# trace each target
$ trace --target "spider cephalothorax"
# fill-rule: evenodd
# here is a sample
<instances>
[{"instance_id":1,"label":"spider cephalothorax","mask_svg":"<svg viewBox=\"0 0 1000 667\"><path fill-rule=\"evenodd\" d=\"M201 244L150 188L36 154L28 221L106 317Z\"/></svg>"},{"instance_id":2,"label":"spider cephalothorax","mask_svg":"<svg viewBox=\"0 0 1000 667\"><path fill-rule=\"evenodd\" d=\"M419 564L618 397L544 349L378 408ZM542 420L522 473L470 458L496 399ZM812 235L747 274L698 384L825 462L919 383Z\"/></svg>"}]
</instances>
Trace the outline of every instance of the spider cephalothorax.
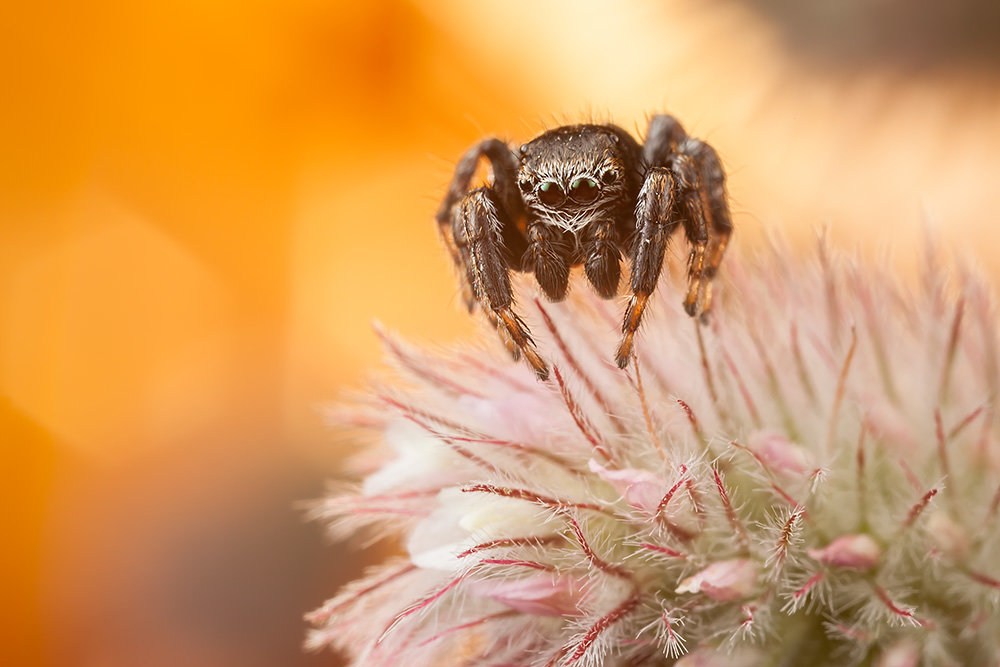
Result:
<instances>
[{"instance_id":1,"label":"spider cephalothorax","mask_svg":"<svg viewBox=\"0 0 1000 667\"><path fill-rule=\"evenodd\" d=\"M567 294L570 268L582 264L588 280L604 299L618 294L623 252L631 259L630 299L622 325L623 337L616 355L617 364L624 369L632 353L633 340L649 298L659 279L670 234L680 223L691 246L688 262L689 288L683 305L691 317L706 312L711 302L710 282L720 263L732 229L721 164L715 151L706 143L687 136L680 124L668 114L652 118L646 142L640 145L631 135L614 125L579 125L554 128L522 146L516 153L499 139L485 139L463 155L436 219L463 280L463 295L470 310L479 302L517 357L523 354L540 378L548 377L547 365L539 356L525 324L514 312L510 270L532 272L549 300L560 300ZM492 184L469 190L470 182L482 156L491 162Z\"/></svg>"}]
</instances>

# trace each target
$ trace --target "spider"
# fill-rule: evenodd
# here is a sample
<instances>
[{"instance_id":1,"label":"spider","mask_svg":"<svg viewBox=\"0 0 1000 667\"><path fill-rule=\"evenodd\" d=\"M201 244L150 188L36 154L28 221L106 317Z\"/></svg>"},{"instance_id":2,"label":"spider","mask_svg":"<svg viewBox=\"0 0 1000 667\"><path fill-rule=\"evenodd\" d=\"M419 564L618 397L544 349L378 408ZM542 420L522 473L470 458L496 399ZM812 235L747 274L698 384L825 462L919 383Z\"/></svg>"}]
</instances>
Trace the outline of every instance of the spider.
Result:
<instances>
[{"instance_id":1,"label":"spider","mask_svg":"<svg viewBox=\"0 0 1000 667\"><path fill-rule=\"evenodd\" d=\"M688 136L679 121L664 113L651 118L645 143L641 145L628 133L615 125L580 124L554 128L521 146L516 153L500 139L488 138L473 146L461 159L435 219L461 277L463 300L471 313L478 302L517 360L523 355L541 381L548 377L548 367L539 355L526 324L515 312L510 271L532 272L549 301L563 300L568 290L570 268L581 265L588 280L600 297L607 299L618 294L623 252L631 259L630 296L622 324L622 337L616 353L616 365L626 369L633 350L633 339L660 276L670 235L681 224L689 244L688 287L683 306L691 317L706 314L711 303L711 282L721 261L732 230L722 166L716 151L703 141ZM490 185L468 189L482 157L490 161Z\"/></svg>"}]
</instances>

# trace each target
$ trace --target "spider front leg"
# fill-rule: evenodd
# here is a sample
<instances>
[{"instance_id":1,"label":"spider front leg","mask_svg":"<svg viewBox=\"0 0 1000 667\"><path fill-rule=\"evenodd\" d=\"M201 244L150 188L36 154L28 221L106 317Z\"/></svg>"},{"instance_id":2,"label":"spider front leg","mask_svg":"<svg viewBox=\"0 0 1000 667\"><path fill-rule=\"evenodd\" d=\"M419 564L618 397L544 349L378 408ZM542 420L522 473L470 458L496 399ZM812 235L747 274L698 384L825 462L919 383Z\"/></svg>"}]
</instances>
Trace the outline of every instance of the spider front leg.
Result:
<instances>
[{"instance_id":1,"label":"spider front leg","mask_svg":"<svg viewBox=\"0 0 1000 667\"><path fill-rule=\"evenodd\" d=\"M517 158L505 143L494 137L480 142L467 151L459 161L445 197L435 215L439 231L454 264L464 278L461 285L463 301L470 313L474 310L476 299L474 292L474 281L468 272L469 266L467 251L458 238L460 227L456 205L465 197L480 160L484 158L489 161L493 179L493 190L510 214L519 206L520 200L517 195L514 180L518 164Z\"/></svg>"},{"instance_id":2,"label":"spider front leg","mask_svg":"<svg viewBox=\"0 0 1000 667\"><path fill-rule=\"evenodd\" d=\"M476 293L477 278L473 268L471 253L465 237L464 226L460 207L456 207L454 211L451 234L442 234L449 246L454 248L454 257L462 277L460 281L463 300L470 314L474 312L475 304L479 302ZM521 354L520 350L506 333L495 313L489 308L483 308L484 314L497 332L508 351L515 362L520 360Z\"/></svg>"},{"instance_id":3,"label":"spider front leg","mask_svg":"<svg viewBox=\"0 0 1000 667\"><path fill-rule=\"evenodd\" d=\"M649 170L637 200L636 213L636 231L632 251L632 271L630 281L631 295L625 314L622 326L623 337L616 353L616 363L621 369L626 367L632 354L635 334L638 329L649 298L655 289L660 276L670 235L677 226L677 221L673 215L676 192L675 177L668 168L659 167Z\"/></svg>"},{"instance_id":4,"label":"spider front leg","mask_svg":"<svg viewBox=\"0 0 1000 667\"><path fill-rule=\"evenodd\" d=\"M442 238L456 267L460 274L460 288L463 302L468 312L473 314L477 300L474 289L475 277L471 270L471 262L468 248L464 241L461 229L461 218L457 208L452 223L452 234L445 233L445 227L439 226Z\"/></svg>"},{"instance_id":5,"label":"spider front leg","mask_svg":"<svg viewBox=\"0 0 1000 667\"><path fill-rule=\"evenodd\" d=\"M524 322L513 310L513 292L510 277L509 257L505 252L503 240L504 230L512 227L508 212L499 204L493 191L486 188L479 188L467 194L458 205L456 215L456 241L458 246L466 250L465 257L460 253L477 298L492 321L533 368L538 378L544 380L548 378L548 368L537 352L533 341Z\"/></svg>"}]
</instances>

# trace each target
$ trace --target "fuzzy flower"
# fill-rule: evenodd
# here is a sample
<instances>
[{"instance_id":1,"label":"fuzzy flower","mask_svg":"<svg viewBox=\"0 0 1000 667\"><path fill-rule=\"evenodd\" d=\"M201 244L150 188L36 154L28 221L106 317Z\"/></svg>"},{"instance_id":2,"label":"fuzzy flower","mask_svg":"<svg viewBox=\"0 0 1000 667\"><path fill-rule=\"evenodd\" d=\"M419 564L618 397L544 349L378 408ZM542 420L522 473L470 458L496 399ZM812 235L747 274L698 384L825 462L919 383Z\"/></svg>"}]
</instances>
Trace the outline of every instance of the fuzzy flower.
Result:
<instances>
[{"instance_id":1,"label":"fuzzy flower","mask_svg":"<svg viewBox=\"0 0 1000 667\"><path fill-rule=\"evenodd\" d=\"M540 301L526 282L519 285L519 307L553 370L551 381L537 382L529 369L512 361L490 331L479 348L431 352L382 334L398 377L340 411L338 421L373 441L356 463L357 480L316 504L315 515L328 522L337 536L394 537L401 553L352 583L310 616L309 647L338 647L363 666L552 665L996 665L1000 659L1000 502L997 317L988 289L969 270L945 268L929 250L921 282L906 288L880 269L821 250L810 262L775 247L755 258L728 256L709 323L702 326L682 313L679 276L663 279L628 371L613 366L619 310L579 284L574 297L558 305Z\"/></svg>"}]
</instances>

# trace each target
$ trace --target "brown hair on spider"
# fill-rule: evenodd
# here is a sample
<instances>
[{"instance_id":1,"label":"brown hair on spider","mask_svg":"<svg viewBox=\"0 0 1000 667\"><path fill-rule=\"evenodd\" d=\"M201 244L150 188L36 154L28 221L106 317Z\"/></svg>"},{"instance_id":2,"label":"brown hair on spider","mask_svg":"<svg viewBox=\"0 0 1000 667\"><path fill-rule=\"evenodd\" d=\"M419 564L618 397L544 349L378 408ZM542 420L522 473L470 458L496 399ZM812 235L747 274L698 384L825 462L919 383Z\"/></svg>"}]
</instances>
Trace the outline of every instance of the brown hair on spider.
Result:
<instances>
[{"instance_id":1,"label":"brown hair on spider","mask_svg":"<svg viewBox=\"0 0 1000 667\"><path fill-rule=\"evenodd\" d=\"M460 159L436 220L462 280L464 300L471 313L478 303L497 329L515 358L524 356L540 379L548 378L548 367L538 354L526 324L514 311L510 271L532 272L547 299L558 302L567 294L570 268L581 265L595 292L605 299L618 295L623 254L631 261L630 296L622 324L622 338L616 353L616 365L625 369L632 354L633 341L649 299L659 280L670 236L680 225L691 247L688 265L688 288L683 306L692 317L707 313L711 303L711 282L720 264L732 230L722 165L716 151L703 141L689 136L674 117L663 114L652 117L644 144L616 125L583 124L553 128L521 146L516 152L499 139L487 138L474 146ZM489 161L493 177L488 185L470 189L470 183L482 157Z\"/></svg>"}]
</instances>

